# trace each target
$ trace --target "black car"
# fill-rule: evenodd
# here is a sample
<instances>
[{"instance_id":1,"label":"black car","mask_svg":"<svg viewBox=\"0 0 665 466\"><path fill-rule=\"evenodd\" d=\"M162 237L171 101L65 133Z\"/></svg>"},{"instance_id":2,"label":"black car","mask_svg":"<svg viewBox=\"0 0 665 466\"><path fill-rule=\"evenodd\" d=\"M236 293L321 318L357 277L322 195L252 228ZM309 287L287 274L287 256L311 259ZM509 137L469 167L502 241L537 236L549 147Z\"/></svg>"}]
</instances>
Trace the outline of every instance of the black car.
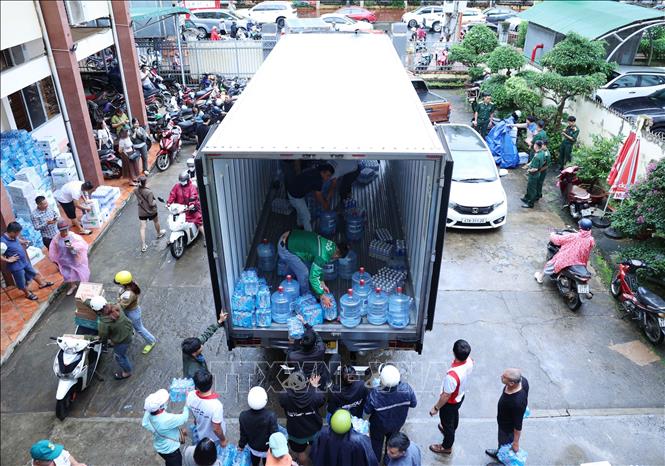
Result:
<instances>
[{"instance_id":1,"label":"black car","mask_svg":"<svg viewBox=\"0 0 665 466\"><path fill-rule=\"evenodd\" d=\"M636 119L640 115L646 115L652 118L653 122L651 129L652 133L665 135L665 89L661 89L647 96L620 100L611 105L610 108L632 120Z\"/></svg>"},{"instance_id":2,"label":"black car","mask_svg":"<svg viewBox=\"0 0 665 466\"><path fill-rule=\"evenodd\" d=\"M492 23L496 24L507 19L512 17L517 16L518 13L512 9L506 8L492 7L494 8L489 8L483 11L484 16L485 15L487 23Z\"/></svg>"}]
</instances>

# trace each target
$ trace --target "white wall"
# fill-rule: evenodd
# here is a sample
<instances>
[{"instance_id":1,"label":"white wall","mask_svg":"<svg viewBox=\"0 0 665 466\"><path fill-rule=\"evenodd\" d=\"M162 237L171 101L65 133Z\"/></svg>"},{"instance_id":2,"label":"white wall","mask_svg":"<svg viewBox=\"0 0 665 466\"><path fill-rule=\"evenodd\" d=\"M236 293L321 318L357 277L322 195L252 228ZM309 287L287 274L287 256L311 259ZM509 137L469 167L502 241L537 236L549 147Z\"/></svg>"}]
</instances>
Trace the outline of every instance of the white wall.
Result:
<instances>
[{"instance_id":1,"label":"white wall","mask_svg":"<svg viewBox=\"0 0 665 466\"><path fill-rule=\"evenodd\" d=\"M0 48L2 50L40 38L42 34L36 10L33 2L26 0L0 1Z\"/></svg>"},{"instance_id":2,"label":"white wall","mask_svg":"<svg viewBox=\"0 0 665 466\"><path fill-rule=\"evenodd\" d=\"M566 112L576 116L580 134L579 138L580 142L586 145L592 145L592 135L597 134L606 137L617 135L627 136L631 130L631 123L603 106L585 97L578 97L567 102ZM649 132L642 131L641 152L646 162L665 158L665 140L657 137Z\"/></svg>"},{"instance_id":3,"label":"white wall","mask_svg":"<svg viewBox=\"0 0 665 466\"><path fill-rule=\"evenodd\" d=\"M55 137L59 148L64 151L69 141L67 135L62 114L61 113L30 133L34 139L39 140L47 136Z\"/></svg>"},{"instance_id":4,"label":"white wall","mask_svg":"<svg viewBox=\"0 0 665 466\"><path fill-rule=\"evenodd\" d=\"M36 82L46 77L51 75L51 71L48 60L46 56L42 56L25 63L7 69L0 74L0 98L3 98Z\"/></svg>"}]
</instances>

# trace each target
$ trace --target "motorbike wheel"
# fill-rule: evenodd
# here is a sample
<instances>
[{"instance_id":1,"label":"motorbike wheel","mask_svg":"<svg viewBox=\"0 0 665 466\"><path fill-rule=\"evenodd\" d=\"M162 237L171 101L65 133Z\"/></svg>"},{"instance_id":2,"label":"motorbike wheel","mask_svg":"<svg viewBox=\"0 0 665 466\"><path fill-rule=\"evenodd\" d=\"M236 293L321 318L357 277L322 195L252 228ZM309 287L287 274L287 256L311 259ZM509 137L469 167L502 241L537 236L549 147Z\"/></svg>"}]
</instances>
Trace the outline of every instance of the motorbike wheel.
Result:
<instances>
[{"instance_id":1,"label":"motorbike wheel","mask_svg":"<svg viewBox=\"0 0 665 466\"><path fill-rule=\"evenodd\" d=\"M612 280L610 285L610 289L612 296L616 299L618 299L621 294L620 279L619 281L618 274L615 274Z\"/></svg>"},{"instance_id":2,"label":"motorbike wheel","mask_svg":"<svg viewBox=\"0 0 665 466\"><path fill-rule=\"evenodd\" d=\"M408 26L409 29L414 28L416 28L418 26L418 22L417 21L412 19L412 20L409 21Z\"/></svg>"},{"instance_id":3,"label":"motorbike wheel","mask_svg":"<svg viewBox=\"0 0 665 466\"><path fill-rule=\"evenodd\" d=\"M68 416L71 405L74 400L76 396L76 385L73 385L68 392L62 400L57 400L55 409L57 418L62 421Z\"/></svg>"},{"instance_id":4,"label":"motorbike wheel","mask_svg":"<svg viewBox=\"0 0 665 466\"><path fill-rule=\"evenodd\" d=\"M658 318L651 314L646 316L646 324L643 329L644 334L651 343L655 345L662 343L665 338L661 330L660 325Z\"/></svg>"},{"instance_id":5,"label":"motorbike wheel","mask_svg":"<svg viewBox=\"0 0 665 466\"><path fill-rule=\"evenodd\" d=\"M165 171L170 167L171 161L169 156L168 153L163 153L157 156L156 164L157 168L161 171Z\"/></svg>"},{"instance_id":6,"label":"motorbike wheel","mask_svg":"<svg viewBox=\"0 0 665 466\"><path fill-rule=\"evenodd\" d=\"M575 282L567 277L557 277L557 287L565 302L568 307L571 311L577 311L580 307L582 302L578 293L575 287Z\"/></svg>"},{"instance_id":7,"label":"motorbike wheel","mask_svg":"<svg viewBox=\"0 0 665 466\"><path fill-rule=\"evenodd\" d=\"M184 253L185 246L184 243L184 237L181 236L175 241L170 245L170 250L172 255L176 260L180 258Z\"/></svg>"}]
</instances>

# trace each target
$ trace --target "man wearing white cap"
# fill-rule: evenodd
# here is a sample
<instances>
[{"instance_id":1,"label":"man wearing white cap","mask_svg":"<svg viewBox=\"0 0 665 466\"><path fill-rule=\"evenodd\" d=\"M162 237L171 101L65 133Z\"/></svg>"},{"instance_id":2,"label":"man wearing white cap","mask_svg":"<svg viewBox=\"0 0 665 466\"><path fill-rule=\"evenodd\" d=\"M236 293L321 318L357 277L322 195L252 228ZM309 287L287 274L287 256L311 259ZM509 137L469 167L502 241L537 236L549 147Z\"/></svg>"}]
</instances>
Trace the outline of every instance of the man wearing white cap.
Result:
<instances>
[{"instance_id":1,"label":"man wearing white cap","mask_svg":"<svg viewBox=\"0 0 665 466\"><path fill-rule=\"evenodd\" d=\"M147 430L153 434L153 444L155 451L165 460L165 466L180 466L182 463L182 456L180 450L180 426L182 426L187 422L189 415L189 410L186 405L181 414L174 414L166 412L166 408L169 398L168 390L161 389L149 395L145 400L144 407L145 413L142 422L142 426Z\"/></svg>"}]
</instances>

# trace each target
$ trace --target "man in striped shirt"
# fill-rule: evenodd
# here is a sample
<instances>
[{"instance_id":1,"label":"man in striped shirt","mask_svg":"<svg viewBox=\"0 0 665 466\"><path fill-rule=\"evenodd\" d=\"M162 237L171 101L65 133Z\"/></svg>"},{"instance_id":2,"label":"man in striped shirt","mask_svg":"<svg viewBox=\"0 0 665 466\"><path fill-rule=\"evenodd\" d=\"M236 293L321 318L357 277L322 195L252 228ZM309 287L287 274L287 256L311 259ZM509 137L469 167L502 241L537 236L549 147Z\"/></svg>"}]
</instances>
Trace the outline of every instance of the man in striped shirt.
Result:
<instances>
[{"instance_id":1,"label":"man in striped shirt","mask_svg":"<svg viewBox=\"0 0 665 466\"><path fill-rule=\"evenodd\" d=\"M31 219L34 227L41 233L44 246L48 249L50 245L52 238L58 234L57 223L59 216L56 210L49 206L48 202L44 196L36 196L35 201L37 208L31 213Z\"/></svg>"},{"instance_id":2,"label":"man in striped shirt","mask_svg":"<svg viewBox=\"0 0 665 466\"><path fill-rule=\"evenodd\" d=\"M437 426L443 435L443 443L430 445L429 449L435 453L447 455L451 455L457 427L459 423L459 410L464 399L469 377L473 369L474 362L469 356L471 349L469 343L460 339L455 342L453 346L454 360L443 381L439 399L430 411L432 417L438 412L441 423Z\"/></svg>"}]
</instances>

